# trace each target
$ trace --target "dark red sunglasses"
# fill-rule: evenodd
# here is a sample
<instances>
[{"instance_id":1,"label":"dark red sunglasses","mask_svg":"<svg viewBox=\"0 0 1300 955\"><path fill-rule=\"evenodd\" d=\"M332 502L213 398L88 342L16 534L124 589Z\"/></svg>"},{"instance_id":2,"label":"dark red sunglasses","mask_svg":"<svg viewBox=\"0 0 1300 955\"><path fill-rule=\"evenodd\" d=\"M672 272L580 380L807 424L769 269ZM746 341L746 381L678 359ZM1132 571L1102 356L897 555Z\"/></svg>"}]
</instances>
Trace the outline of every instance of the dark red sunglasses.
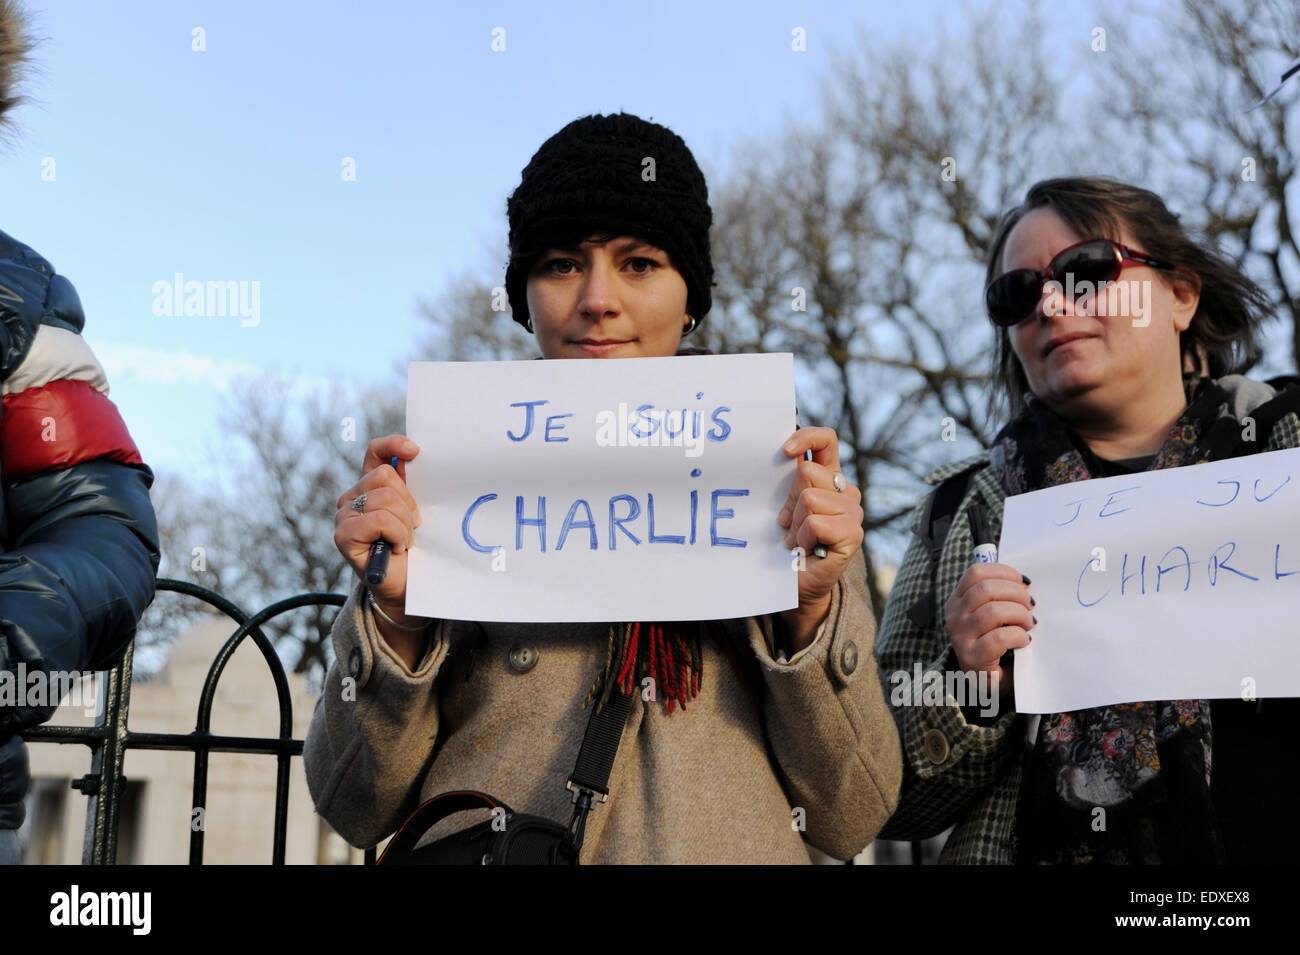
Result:
<instances>
[{"instance_id":1,"label":"dark red sunglasses","mask_svg":"<svg viewBox=\"0 0 1300 955\"><path fill-rule=\"evenodd\" d=\"M1036 310L1044 292L1044 284L1050 280L1057 282L1063 293L1095 291L1103 284L1115 281L1126 265L1143 265L1160 269L1173 268L1142 253L1109 239L1091 239L1068 247L1056 255L1043 270L1017 269L999 276L987 288L985 294L987 312L994 324L1003 327L1014 326L1032 315Z\"/></svg>"}]
</instances>

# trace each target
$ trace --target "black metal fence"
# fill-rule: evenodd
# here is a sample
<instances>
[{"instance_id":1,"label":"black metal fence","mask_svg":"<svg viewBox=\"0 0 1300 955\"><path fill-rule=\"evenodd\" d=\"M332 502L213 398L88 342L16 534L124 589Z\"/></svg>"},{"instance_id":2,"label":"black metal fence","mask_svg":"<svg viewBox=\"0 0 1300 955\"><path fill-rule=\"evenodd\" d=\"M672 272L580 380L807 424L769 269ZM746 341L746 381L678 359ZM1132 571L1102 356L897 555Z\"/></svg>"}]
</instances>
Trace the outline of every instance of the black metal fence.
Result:
<instances>
[{"instance_id":1,"label":"black metal fence","mask_svg":"<svg viewBox=\"0 0 1300 955\"><path fill-rule=\"evenodd\" d=\"M307 605L343 605L346 596L329 593L303 593L277 602L252 615L212 590L186 581L159 578L156 590L176 592L202 600L227 615L237 627L212 660L202 689L193 733L135 733L128 728L134 652L130 647L119 665L108 671L103 705L93 727L39 725L20 734L30 743L41 742L87 745L92 751L91 771L71 784L89 798L82 858L82 864L112 864L116 861L119 812L126 781L123 769L127 749L187 751L194 753L193 808L201 811L206 805L210 753L257 753L276 756L275 816L271 854L272 864L284 865L288 815L290 760L302 755L304 740L293 738L292 700L284 667L260 626L281 614ZM246 638L252 637L274 679L279 711L278 735L274 737L221 736L210 733L211 713L218 684L228 661ZM193 866L203 863L205 824L191 825L189 860ZM374 861L374 848L366 851L367 864Z\"/></svg>"},{"instance_id":2,"label":"black metal fence","mask_svg":"<svg viewBox=\"0 0 1300 955\"><path fill-rule=\"evenodd\" d=\"M212 660L200 696L194 730L187 734L131 731L128 727L134 648L129 646L120 664L108 672L103 704L93 726L44 725L28 729L19 734L28 742L84 744L92 750L91 771L70 784L88 798L82 864L114 864L116 860L119 815L125 783L124 760L127 749L186 751L194 753L193 810L205 809L210 753L255 753L276 756L275 816L271 852L271 864L285 864L291 758L302 756L304 740L293 738L292 700L284 667L260 625L288 611L311 605L344 605L346 596L332 593L303 593L277 602L252 615L214 591L186 581L159 578L156 590L175 592L201 600L223 612L238 626ZM278 736L272 737L217 736L211 733L211 713L218 684L226 665L241 643L251 636L271 672L276 689L279 712ZM203 864L205 825L191 825L189 864ZM922 863L922 843L910 844L911 864ZM365 851L365 862L373 865L377 851L372 847Z\"/></svg>"}]
</instances>

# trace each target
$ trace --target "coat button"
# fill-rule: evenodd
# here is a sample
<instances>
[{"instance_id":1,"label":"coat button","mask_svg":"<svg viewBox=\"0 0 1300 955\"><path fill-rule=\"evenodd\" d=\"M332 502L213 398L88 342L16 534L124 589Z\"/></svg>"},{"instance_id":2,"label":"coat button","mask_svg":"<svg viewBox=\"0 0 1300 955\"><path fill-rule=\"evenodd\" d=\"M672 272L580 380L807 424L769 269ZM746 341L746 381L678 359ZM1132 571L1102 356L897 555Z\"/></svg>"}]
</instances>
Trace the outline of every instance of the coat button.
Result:
<instances>
[{"instance_id":1,"label":"coat button","mask_svg":"<svg viewBox=\"0 0 1300 955\"><path fill-rule=\"evenodd\" d=\"M935 729L929 729L923 737L923 747L926 757L933 763L937 765L946 761L950 752L950 747L942 731Z\"/></svg>"},{"instance_id":2,"label":"coat button","mask_svg":"<svg viewBox=\"0 0 1300 955\"><path fill-rule=\"evenodd\" d=\"M362 669L362 653L359 647L353 647L349 653L348 664L348 672L352 679L359 679Z\"/></svg>"},{"instance_id":3,"label":"coat button","mask_svg":"<svg viewBox=\"0 0 1300 955\"><path fill-rule=\"evenodd\" d=\"M846 674L850 674L855 671L858 661L858 649L855 642L850 641L844 647L841 654L841 662L843 670Z\"/></svg>"},{"instance_id":4,"label":"coat button","mask_svg":"<svg viewBox=\"0 0 1300 955\"><path fill-rule=\"evenodd\" d=\"M525 673L531 670L537 663L539 654L535 646L530 644L514 644L509 651L509 666L517 673Z\"/></svg>"}]
</instances>

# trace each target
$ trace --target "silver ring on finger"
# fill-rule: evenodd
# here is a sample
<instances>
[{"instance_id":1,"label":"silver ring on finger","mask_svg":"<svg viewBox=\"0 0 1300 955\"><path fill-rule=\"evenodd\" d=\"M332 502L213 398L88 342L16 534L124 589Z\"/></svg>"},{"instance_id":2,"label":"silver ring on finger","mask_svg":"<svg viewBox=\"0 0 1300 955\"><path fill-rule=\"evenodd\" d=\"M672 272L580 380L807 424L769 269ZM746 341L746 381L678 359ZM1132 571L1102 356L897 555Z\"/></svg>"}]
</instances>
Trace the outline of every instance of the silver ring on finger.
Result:
<instances>
[{"instance_id":1,"label":"silver ring on finger","mask_svg":"<svg viewBox=\"0 0 1300 955\"><path fill-rule=\"evenodd\" d=\"M364 511L366 500L366 493L362 492L352 503L352 509L360 513L364 513Z\"/></svg>"},{"instance_id":2,"label":"silver ring on finger","mask_svg":"<svg viewBox=\"0 0 1300 955\"><path fill-rule=\"evenodd\" d=\"M847 480L843 474L843 473L837 471L833 476L833 484L836 492L843 492L847 486Z\"/></svg>"}]
</instances>

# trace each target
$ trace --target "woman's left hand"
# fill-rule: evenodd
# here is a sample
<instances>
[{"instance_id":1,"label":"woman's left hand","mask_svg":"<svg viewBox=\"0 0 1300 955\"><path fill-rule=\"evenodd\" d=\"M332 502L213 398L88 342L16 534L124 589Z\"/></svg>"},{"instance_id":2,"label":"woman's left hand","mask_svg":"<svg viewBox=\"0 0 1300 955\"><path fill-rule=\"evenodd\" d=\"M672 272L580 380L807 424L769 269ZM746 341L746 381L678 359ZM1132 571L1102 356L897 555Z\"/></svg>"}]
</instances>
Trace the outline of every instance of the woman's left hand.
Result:
<instances>
[{"instance_id":1,"label":"woman's left hand","mask_svg":"<svg viewBox=\"0 0 1300 955\"><path fill-rule=\"evenodd\" d=\"M861 545L864 535L860 490L840 472L837 435L833 429L822 427L798 429L782 448L788 456L799 458L789 497L778 515L778 523L787 530L785 541L787 548L802 548L798 581L799 605L795 610L781 612L790 634L793 652L797 652L810 644L818 627L827 616L835 583ZM826 557L815 557L814 550L819 544L825 549ZM802 459L807 450L812 450L812 461Z\"/></svg>"}]
</instances>

